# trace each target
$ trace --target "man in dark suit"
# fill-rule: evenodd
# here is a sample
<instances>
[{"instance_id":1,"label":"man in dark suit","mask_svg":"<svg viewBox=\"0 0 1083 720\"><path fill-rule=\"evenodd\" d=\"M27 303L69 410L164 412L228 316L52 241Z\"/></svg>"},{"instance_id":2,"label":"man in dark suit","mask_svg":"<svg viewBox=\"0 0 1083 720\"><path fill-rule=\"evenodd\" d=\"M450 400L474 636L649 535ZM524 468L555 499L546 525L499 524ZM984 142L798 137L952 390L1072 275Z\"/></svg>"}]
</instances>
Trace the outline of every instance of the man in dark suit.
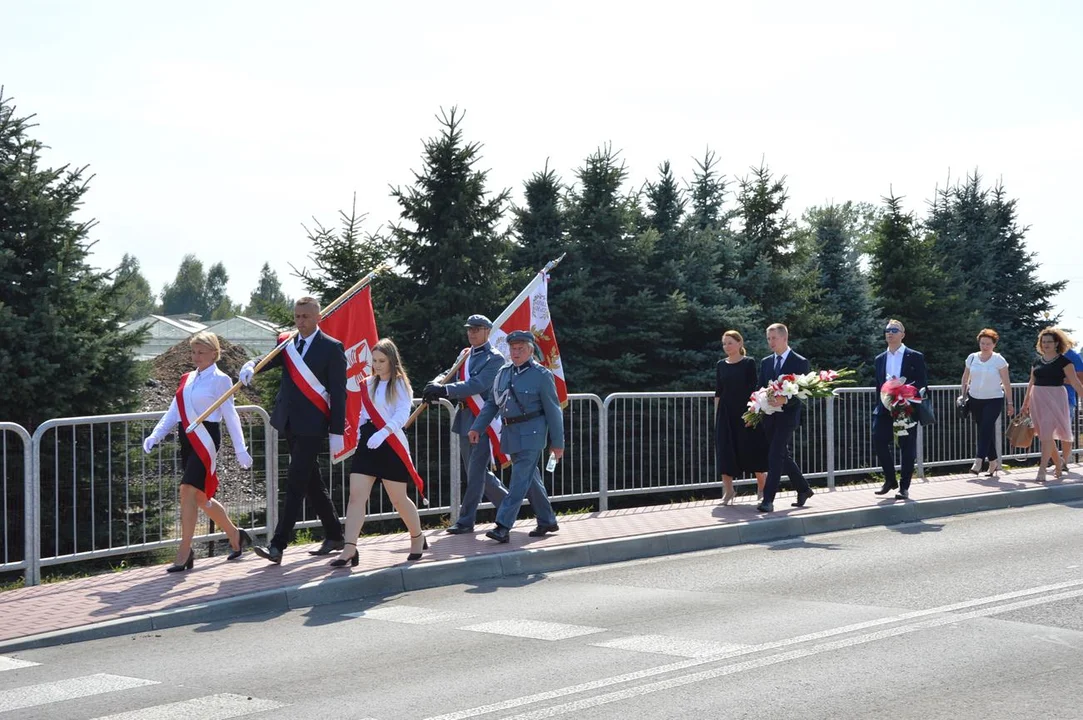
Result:
<instances>
[{"instance_id":1,"label":"man in dark suit","mask_svg":"<svg viewBox=\"0 0 1083 720\"><path fill-rule=\"evenodd\" d=\"M802 401L796 398L781 398L772 400L770 404L783 409L763 416L762 423L768 439L768 470L762 502L756 506L758 511L766 513L773 512L773 500L779 489L783 472L787 474L797 493L793 507L803 507L808 499L814 494L792 455L791 445L793 436L801 421ZM788 345L788 328L779 322L769 326L767 330L767 340L772 353L761 361L759 380L761 388L786 374L802 374L810 372L810 365L807 359L794 352Z\"/></svg>"},{"instance_id":2,"label":"man in dark suit","mask_svg":"<svg viewBox=\"0 0 1083 720\"><path fill-rule=\"evenodd\" d=\"M898 438L898 444L901 450L901 474L898 482L895 476L895 463L893 423L890 411L877 398L872 423L874 446L883 470L884 482L876 494L883 495L897 488L896 499L908 499L911 480L916 457L917 430L913 427L908 434ZM905 328L902 322L891 318L884 328L887 350L876 357L875 370L877 394L888 378L904 378L920 391L926 390L928 383L927 370L923 354L904 346Z\"/></svg>"},{"instance_id":3,"label":"man in dark suit","mask_svg":"<svg viewBox=\"0 0 1083 720\"><path fill-rule=\"evenodd\" d=\"M318 462L324 436L329 438L332 456L342 450L345 421L346 381L346 360L342 342L321 332L318 325L321 315L319 302L310 296L296 300L294 314L297 335L289 345L260 370L283 367L280 386L271 415L271 424L288 441L290 456L286 495L274 534L268 546L252 548L257 554L275 564L280 563L306 499L321 521L324 533L323 545L312 555L326 555L344 548L343 531L336 511L324 485ZM247 386L251 382L257 360L247 362L240 372L240 381Z\"/></svg>"}]
</instances>

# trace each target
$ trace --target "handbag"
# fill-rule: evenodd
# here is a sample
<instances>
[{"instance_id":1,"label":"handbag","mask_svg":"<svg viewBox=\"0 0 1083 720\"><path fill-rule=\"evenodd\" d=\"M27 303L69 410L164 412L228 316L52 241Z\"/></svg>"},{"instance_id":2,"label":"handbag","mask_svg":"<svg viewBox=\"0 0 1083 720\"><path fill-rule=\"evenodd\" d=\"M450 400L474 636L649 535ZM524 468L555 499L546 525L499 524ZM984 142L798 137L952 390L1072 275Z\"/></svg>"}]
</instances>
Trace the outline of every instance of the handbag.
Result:
<instances>
[{"instance_id":1,"label":"handbag","mask_svg":"<svg viewBox=\"0 0 1083 720\"><path fill-rule=\"evenodd\" d=\"M971 398L968 392L956 400L956 406L959 417L965 419L971 414Z\"/></svg>"},{"instance_id":2,"label":"handbag","mask_svg":"<svg viewBox=\"0 0 1083 720\"><path fill-rule=\"evenodd\" d=\"M1036 433L1031 418L1021 414L1013 418L1006 432L1009 445L1013 448L1027 449L1031 447Z\"/></svg>"},{"instance_id":3,"label":"handbag","mask_svg":"<svg viewBox=\"0 0 1083 720\"><path fill-rule=\"evenodd\" d=\"M935 414L931 406L931 403L928 397L924 397L923 402L917 404L917 413L916 411L917 420L922 426L935 424L936 420Z\"/></svg>"}]
</instances>

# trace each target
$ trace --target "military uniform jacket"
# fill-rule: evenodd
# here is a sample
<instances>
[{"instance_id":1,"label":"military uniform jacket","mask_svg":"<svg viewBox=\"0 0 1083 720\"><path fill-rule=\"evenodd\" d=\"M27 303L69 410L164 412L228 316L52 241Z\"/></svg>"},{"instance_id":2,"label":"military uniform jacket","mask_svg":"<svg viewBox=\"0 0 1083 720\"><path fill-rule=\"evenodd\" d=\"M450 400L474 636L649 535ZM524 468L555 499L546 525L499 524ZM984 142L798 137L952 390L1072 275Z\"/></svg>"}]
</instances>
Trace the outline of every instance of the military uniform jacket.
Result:
<instances>
[{"instance_id":1,"label":"military uniform jacket","mask_svg":"<svg viewBox=\"0 0 1083 720\"><path fill-rule=\"evenodd\" d=\"M287 425L293 434L307 436L320 436L330 434L343 435L345 424L346 374L346 360L342 342L317 330L303 360L329 394L330 419L326 416L306 397L285 368L284 352L277 354L262 370L267 370L276 367L283 367L279 390L271 416L271 425L280 432L285 432Z\"/></svg>"},{"instance_id":2,"label":"military uniform jacket","mask_svg":"<svg viewBox=\"0 0 1083 720\"><path fill-rule=\"evenodd\" d=\"M548 434L553 448L564 448L563 414L558 398L554 379L550 371L532 359L518 369L510 362L503 365L498 372L493 384L492 392L471 429L482 434L499 411L504 422L501 432L501 449L506 453L510 454L524 450L541 450L545 448ZM514 421L522 416L533 416L527 420L519 422Z\"/></svg>"},{"instance_id":3,"label":"military uniform jacket","mask_svg":"<svg viewBox=\"0 0 1083 720\"><path fill-rule=\"evenodd\" d=\"M486 404L490 400L494 381L499 370L506 361L503 356L487 342L481 346L472 349L468 365L468 378L464 381L450 383L444 386L448 392L448 399L454 402L460 402L451 430L463 437L469 432L476 418L473 412L461 401L473 395L480 395Z\"/></svg>"}]
</instances>

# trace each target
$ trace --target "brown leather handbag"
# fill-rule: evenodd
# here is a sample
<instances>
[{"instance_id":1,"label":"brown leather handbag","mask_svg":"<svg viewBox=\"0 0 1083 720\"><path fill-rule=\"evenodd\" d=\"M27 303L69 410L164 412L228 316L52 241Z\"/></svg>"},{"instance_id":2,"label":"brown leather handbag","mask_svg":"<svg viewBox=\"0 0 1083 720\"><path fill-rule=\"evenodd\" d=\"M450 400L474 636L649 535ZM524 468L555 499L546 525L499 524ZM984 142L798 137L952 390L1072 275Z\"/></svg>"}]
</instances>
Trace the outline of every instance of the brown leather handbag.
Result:
<instances>
[{"instance_id":1,"label":"brown leather handbag","mask_svg":"<svg viewBox=\"0 0 1083 720\"><path fill-rule=\"evenodd\" d=\"M1036 433L1031 418L1026 415L1020 414L1013 418L1006 432L1009 444L1014 448L1027 449L1031 447Z\"/></svg>"}]
</instances>

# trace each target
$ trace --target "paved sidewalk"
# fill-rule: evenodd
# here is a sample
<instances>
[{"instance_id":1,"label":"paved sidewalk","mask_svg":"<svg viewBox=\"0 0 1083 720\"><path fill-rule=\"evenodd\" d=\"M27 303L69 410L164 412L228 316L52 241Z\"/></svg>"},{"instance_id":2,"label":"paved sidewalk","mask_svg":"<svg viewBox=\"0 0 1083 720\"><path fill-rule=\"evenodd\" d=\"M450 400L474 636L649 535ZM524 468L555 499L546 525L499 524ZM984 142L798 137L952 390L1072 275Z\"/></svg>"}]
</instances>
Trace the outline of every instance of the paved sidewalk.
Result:
<instances>
[{"instance_id":1,"label":"paved sidewalk","mask_svg":"<svg viewBox=\"0 0 1083 720\"><path fill-rule=\"evenodd\" d=\"M451 536L439 531L427 531L430 549L419 562L407 563L408 534L363 537L359 543L361 562L358 568L330 569L327 558L307 555L315 545L289 547L280 567L268 563L250 552L234 563L221 558L200 559L191 572L169 574L159 565L0 593L0 652L190 624L226 621L240 616L276 612L355 598L506 576L529 574L730 545L746 544L865 526L886 525L960 513L1040 503L1083 499L1083 477L1076 465L1063 480L1038 484L1033 467L1005 472L997 479L961 473L913 483L910 502L872 494L875 485L848 486L832 492L818 491L803 509L789 507L794 493L782 493L775 501L776 512L766 516L755 511L754 495L725 508L715 500L635 508L560 517L560 532L543 538L527 537L534 520L518 522L507 545L496 544L483 535L491 525L479 526L476 535Z\"/></svg>"}]
</instances>

